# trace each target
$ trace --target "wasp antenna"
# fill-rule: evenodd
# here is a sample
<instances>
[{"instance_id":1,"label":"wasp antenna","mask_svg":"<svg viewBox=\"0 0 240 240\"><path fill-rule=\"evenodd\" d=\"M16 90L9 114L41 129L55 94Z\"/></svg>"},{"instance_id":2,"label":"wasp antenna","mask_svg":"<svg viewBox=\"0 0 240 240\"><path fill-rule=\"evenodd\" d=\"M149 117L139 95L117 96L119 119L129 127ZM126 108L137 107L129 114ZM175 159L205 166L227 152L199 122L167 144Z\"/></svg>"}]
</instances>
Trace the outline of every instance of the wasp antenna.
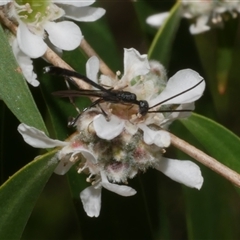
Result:
<instances>
[{"instance_id":1,"label":"wasp antenna","mask_svg":"<svg viewBox=\"0 0 240 240\"><path fill-rule=\"evenodd\" d=\"M201 79L198 83L191 87L177 94L166 99L161 102L158 103L153 106L152 106L148 109L151 109L170 100L183 94L193 89L199 85L204 81L203 77L202 80Z\"/></svg>"}]
</instances>

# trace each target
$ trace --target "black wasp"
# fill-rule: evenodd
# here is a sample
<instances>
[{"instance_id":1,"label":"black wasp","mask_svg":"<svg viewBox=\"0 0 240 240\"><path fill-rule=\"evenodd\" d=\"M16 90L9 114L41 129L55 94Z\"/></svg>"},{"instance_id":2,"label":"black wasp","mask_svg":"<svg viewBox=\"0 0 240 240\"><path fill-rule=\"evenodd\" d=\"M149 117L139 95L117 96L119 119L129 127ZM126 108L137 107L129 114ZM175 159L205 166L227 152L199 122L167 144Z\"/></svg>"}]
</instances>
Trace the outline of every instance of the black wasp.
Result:
<instances>
[{"instance_id":1,"label":"black wasp","mask_svg":"<svg viewBox=\"0 0 240 240\"><path fill-rule=\"evenodd\" d=\"M139 108L139 113L144 117L147 113L156 112L182 112L193 111L191 110L170 110L148 111L151 109L168 101L193 89L203 82L203 79L193 86L185 90L158 103L153 106L149 107L148 101L144 100L137 100L136 94L126 91L121 90L107 89L93 81L87 77L77 72L62 68L54 66L49 66L44 68L44 73L48 73L65 77L73 84L78 88L78 90L71 90L59 91L54 94L63 97L75 97L82 96L97 97L99 98L95 101L87 108L84 111L97 105L101 103L106 102L121 104L136 104ZM79 87L72 78L74 77L80 79L98 89L99 90L91 90L79 89ZM73 120L69 124L69 126L73 126L80 115Z\"/></svg>"}]
</instances>

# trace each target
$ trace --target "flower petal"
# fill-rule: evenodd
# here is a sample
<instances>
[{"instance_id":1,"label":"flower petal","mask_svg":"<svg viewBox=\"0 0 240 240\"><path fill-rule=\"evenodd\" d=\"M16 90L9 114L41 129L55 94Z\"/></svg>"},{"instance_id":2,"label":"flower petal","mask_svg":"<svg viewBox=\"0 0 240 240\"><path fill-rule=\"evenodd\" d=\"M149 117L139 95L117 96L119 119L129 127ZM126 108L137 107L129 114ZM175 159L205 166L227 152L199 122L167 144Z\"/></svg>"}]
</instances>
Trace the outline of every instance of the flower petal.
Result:
<instances>
[{"instance_id":1,"label":"flower petal","mask_svg":"<svg viewBox=\"0 0 240 240\"><path fill-rule=\"evenodd\" d=\"M0 2L0 6L4 5L11 1L12 0L1 0Z\"/></svg>"},{"instance_id":2,"label":"flower petal","mask_svg":"<svg viewBox=\"0 0 240 240\"><path fill-rule=\"evenodd\" d=\"M79 154L79 153L84 156L85 160L86 158L88 163L89 162L91 163L87 165L91 173L97 174L99 172L95 170L96 162L97 164L97 159L93 154L93 153L80 145L78 147L74 147L72 146L74 145L70 144L65 147L61 149L58 153L58 159L60 159L60 161L58 165L54 171L56 174L63 175L69 170L76 161L74 160L75 156Z\"/></svg>"},{"instance_id":3,"label":"flower petal","mask_svg":"<svg viewBox=\"0 0 240 240\"><path fill-rule=\"evenodd\" d=\"M93 125L96 132L97 136L103 139L110 140L116 137L123 131L124 125L124 120L123 120L119 118L114 115L112 115L110 121L107 121L105 117L101 114L100 114L95 117L94 116Z\"/></svg>"},{"instance_id":4,"label":"flower petal","mask_svg":"<svg viewBox=\"0 0 240 240\"><path fill-rule=\"evenodd\" d=\"M191 34L197 34L202 33L211 29L207 24L208 24L209 20L209 16L205 15L198 17L195 24L191 24L190 29L189 29Z\"/></svg>"},{"instance_id":5,"label":"flower petal","mask_svg":"<svg viewBox=\"0 0 240 240\"><path fill-rule=\"evenodd\" d=\"M110 183L109 182L104 172L102 171L100 172L102 180L101 184L104 188L108 189L108 190L118 194L122 196L131 196L136 194L136 190L130 187L123 185L114 184Z\"/></svg>"},{"instance_id":6,"label":"flower petal","mask_svg":"<svg viewBox=\"0 0 240 240\"><path fill-rule=\"evenodd\" d=\"M54 173L58 174L59 175L63 175L67 173L65 172L69 172L68 171L74 164L74 163L69 161L69 158L65 158L67 159L62 159L57 166L54 171Z\"/></svg>"},{"instance_id":7,"label":"flower petal","mask_svg":"<svg viewBox=\"0 0 240 240\"><path fill-rule=\"evenodd\" d=\"M166 19L167 17L168 19L169 13L170 12L165 12L157 14L156 14L149 16L146 20L147 24L151 25L150 26L158 28L161 27Z\"/></svg>"},{"instance_id":8,"label":"flower petal","mask_svg":"<svg viewBox=\"0 0 240 240\"><path fill-rule=\"evenodd\" d=\"M53 0L51 1L59 5L60 4L62 4L61 7L64 7L66 8L69 7L64 5L71 5L77 7L81 7L88 6L94 3L96 1L94 0L86 0L82 1L70 0Z\"/></svg>"},{"instance_id":9,"label":"flower petal","mask_svg":"<svg viewBox=\"0 0 240 240\"><path fill-rule=\"evenodd\" d=\"M197 72L190 69L185 69L179 71L173 76L168 80L166 88L161 92L159 96L149 102L150 106L154 106L154 105L166 100L166 99L170 98L172 98L167 101L162 104L162 105L171 104L177 104L188 103L193 102L201 97L205 88L205 81L201 82L198 86L195 87L194 86L200 82L203 79ZM194 88L188 91L187 90L193 86ZM186 91L185 93L181 94L180 93L184 91ZM174 96L178 94L180 94L179 96L175 97Z\"/></svg>"},{"instance_id":10,"label":"flower petal","mask_svg":"<svg viewBox=\"0 0 240 240\"><path fill-rule=\"evenodd\" d=\"M60 22L56 22L58 23L52 22L47 22L44 26L49 35L49 40L56 46L61 49L66 50L72 50L78 47L80 43L83 36L79 28L75 23L68 21L64 21Z\"/></svg>"},{"instance_id":11,"label":"flower petal","mask_svg":"<svg viewBox=\"0 0 240 240\"><path fill-rule=\"evenodd\" d=\"M154 144L158 146L159 147L167 147L169 146L171 141L169 133L165 131L161 130L156 131L149 128L145 125L143 124L139 124L139 128L143 130L143 139L145 143L149 145Z\"/></svg>"},{"instance_id":12,"label":"flower petal","mask_svg":"<svg viewBox=\"0 0 240 240\"><path fill-rule=\"evenodd\" d=\"M201 174L200 168L194 163L190 161L184 160L186 161L180 160L170 159L166 158L162 158L159 162L157 166L155 168L160 171L173 180L183 184L189 187L198 189L199 190L202 186L203 182L203 178Z\"/></svg>"},{"instance_id":13,"label":"flower petal","mask_svg":"<svg viewBox=\"0 0 240 240\"><path fill-rule=\"evenodd\" d=\"M20 49L27 55L32 58L36 58L41 57L45 53L47 49L47 45L46 44L43 40L41 36L38 36L30 32L25 23L19 22L19 25L17 31L17 38Z\"/></svg>"},{"instance_id":14,"label":"flower petal","mask_svg":"<svg viewBox=\"0 0 240 240\"><path fill-rule=\"evenodd\" d=\"M150 70L150 65L149 67L148 59L146 54L140 55L140 53L136 50L133 48L129 48L131 49L124 49L124 74L122 78L123 82L126 77L129 83L134 77L147 74Z\"/></svg>"},{"instance_id":15,"label":"flower petal","mask_svg":"<svg viewBox=\"0 0 240 240\"><path fill-rule=\"evenodd\" d=\"M87 158L87 161L89 161L93 164L97 164L98 161L96 156L93 155L93 152L86 149L83 149L79 151L83 155L86 160Z\"/></svg>"},{"instance_id":16,"label":"flower petal","mask_svg":"<svg viewBox=\"0 0 240 240\"><path fill-rule=\"evenodd\" d=\"M101 209L101 192L102 188L95 189L94 186L90 186L83 190L80 194L80 198L83 204L83 207L85 211L89 217L98 217Z\"/></svg>"},{"instance_id":17,"label":"flower petal","mask_svg":"<svg viewBox=\"0 0 240 240\"><path fill-rule=\"evenodd\" d=\"M18 131L22 136L24 139L24 141L33 147L38 148L50 148L60 146L64 146L68 144L67 142L60 141L58 140L50 139L44 132L37 129L33 127L31 127L23 123L21 123L18 127Z\"/></svg>"},{"instance_id":18,"label":"flower petal","mask_svg":"<svg viewBox=\"0 0 240 240\"><path fill-rule=\"evenodd\" d=\"M122 196L132 196L136 194L136 190L130 187L123 185L121 185L104 182L103 184L102 182L102 186L108 190L113 192Z\"/></svg>"},{"instance_id":19,"label":"flower petal","mask_svg":"<svg viewBox=\"0 0 240 240\"><path fill-rule=\"evenodd\" d=\"M97 83L98 83L97 81L97 77L99 70L99 59L95 56L91 56L93 57L89 58L86 64L86 74L88 78Z\"/></svg>"},{"instance_id":20,"label":"flower petal","mask_svg":"<svg viewBox=\"0 0 240 240\"><path fill-rule=\"evenodd\" d=\"M97 20L103 16L105 14L106 10L102 8L89 7L85 7L77 8L73 6L72 7L68 6L70 7L64 8L65 12L65 17L71 19L78 21L87 22L92 22Z\"/></svg>"},{"instance_id":21,"label":"flower petal","mask_svg":"<svg viewBox=\"0 0 240 240\"><path fill-rule=\"evenodd\" d=\"M161 122L161 126L165 125L166 126L165 124L170 124L173 120L181 118L186 118L190 116L192 112L195 108L195 105L193 101L192 103L182 104L177 107L176 110L189 110L187 111L177 112L173 112L168 115L166 119Z\"/></svg>"},{"instance_id":22,"label":"flower petal","mask_svg":"<svg viewBox=\"0 0 240 240\"><path fill-rule=\"evenodd\" d=\"M36 87L39 85L39 81L37 81L37 75L34 73L33 68L32 59L31 61L30 57L23 53L20 49L17 42L17 39L13 39L15 40L12 43L12 47L14 55L21 69L24 76L29 83L30 84L35 87Z\"/></svg>"}]
</instances>

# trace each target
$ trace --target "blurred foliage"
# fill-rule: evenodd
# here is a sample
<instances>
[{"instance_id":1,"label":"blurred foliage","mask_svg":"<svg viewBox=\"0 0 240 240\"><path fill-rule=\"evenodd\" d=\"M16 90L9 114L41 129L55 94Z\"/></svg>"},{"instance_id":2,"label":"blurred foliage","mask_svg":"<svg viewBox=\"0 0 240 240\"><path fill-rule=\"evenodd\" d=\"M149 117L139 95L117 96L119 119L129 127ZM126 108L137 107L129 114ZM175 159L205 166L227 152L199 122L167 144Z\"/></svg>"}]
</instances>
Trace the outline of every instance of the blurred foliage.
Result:
<instances>
[{"instance_id":1,"label":"blurred foliage","mask_svg":"<svg viewBox=\"0 0 240 240\"><path fill-rule=\"evenodd\" d=\"M97 218L90 218L86 216L78 195L86 186L85 176L77 174L73 167L66 176L50 176L54 165L46 171L45 164L52 152L46 154L32 161L38 155L42 153L24 143L16 129L20 121L46 131L46 125L51 137L65 140L74 130L66 127L68 117L77 115L75 108L66 100L53 97L50 93L66 88L62 79L42 74L42 68L49 64L40 59L34 60L34 67L40 81L40 87L36 88L30 87L16 70L17 65L1 29L0 52L0 95L3 101L0 102L1 122L0 126L1 140L0 144L1 172L1 190L6 189L6 184L13 187L0 193L0 228L14 232L9 239L18 239L30 213L32 211L22 236L24 240L39 239L240 239L240 231L238 225L240 217L239 191L226 180L199 164L204 178L204 184L200 191L187 188L174 182L155 170L150 170L129 181L129 185L136 189L138 193L134 197L125 198L103 189L101 215ZM123 48L135 48L141 53L149 53L154 59L164 61L169 77L182 68L190 68L195 70L206 79L207 87L203 97L196 104L196 112L204 116L193 115L189 120L174 123L170 128L172 132L215 157L225 164L240 172L238 159L239 155L240 115L239 96L240 83L239 78L240 35L239 18L229 19L223 29L215 29L193 37L189 32L189 21L178 16L179 6L172 1L101 1L96 3L107 10L106 15L101 19L92 23L78 23L86 39L114 72L118 70L123 71ZM64 52L63 59L78 71L85 74L86 57L79 48L71 52ZM161 30L150 28L145 22L146 17L152 14L170 10L172 14ZM166 154L172 158L189 159L189 157L170 146ZM81 110L90 103L86 98L79 98L76 103ZM19 206L26 200L26 209ZM23 224L13 224L19 221ZM10 209L14 205L14 211Z\"/></svg>"}]
</instances>

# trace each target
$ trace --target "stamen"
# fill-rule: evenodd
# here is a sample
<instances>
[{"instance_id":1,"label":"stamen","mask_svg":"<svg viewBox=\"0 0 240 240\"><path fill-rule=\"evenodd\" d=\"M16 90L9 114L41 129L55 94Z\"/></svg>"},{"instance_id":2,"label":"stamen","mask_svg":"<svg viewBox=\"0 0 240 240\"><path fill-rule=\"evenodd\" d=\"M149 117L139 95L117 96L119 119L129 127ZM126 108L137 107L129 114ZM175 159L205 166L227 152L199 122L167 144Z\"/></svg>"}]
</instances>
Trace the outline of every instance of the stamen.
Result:
<instances>
[{"instance_id":1,"label":"stamen","mask_svg":"<svg viewBox=\"0 0 240 240\"><path fill-rule=\"evenodd\" d=\"M14 5L18 14L22 12L32 13L33 10L32 9L29 3L23 4L25 5L20 5L15 2L17 1L14 1Z\"/></svg>"},{"instance_id":2,"label":"stamen","mask_svg":"<svg viewBox=\"0 0 240 240\"><path fill-rule=\"evenodd\" d=\"M73 163L77 162L79 159L78 154L77 156L78 152L75 153L73 153L70 158L69 161Z\"/></svg>"},{"instance_id":3,"label":"stamen","mask_svg":"<svg viewBox=\"0 0 240 240\"><path fill-rule=\"evenodd\" d=\"M93 183L95 179L96 178L92 178L93 175L94 177L94 174L90 174L90 176L85 180L88 182L92 184L93 184Z\"/></svg>"},{"instance_id":4,"label":"stamen","mask_svg":"<svg viewBox=\"0 0 240 240\"><path fill-rule=\"evenodd\" d=\"M86 168L87 168L86 163L83 167L78 169L77 173L79 173L79 174L83 172Z\"/></svg>"},{"instance_id":5,"label":"stamen","mask_svg":"<svg viewBox=\"0 0 240 240\"><path fill-rule=\"evenodd\" d=\"M40 12L36 13L36 14L34 18L37 19L33 22L30 24L36 25L36 27L37 29L40 25L40 20L38 19L40 19L42 14Z\"/></svg>"},{"instance_id":6,"label":"stamen","mask_svg":"<svg viewBox=\"0 0 240 240\"><path fill-rule=\"evenodd\" d=\"M96 179L98 180L94 179L94 182L93 180L91 184L93 185L97 185L96 184L100 183L101 179Z\"/></svg>"}]
</instances>

